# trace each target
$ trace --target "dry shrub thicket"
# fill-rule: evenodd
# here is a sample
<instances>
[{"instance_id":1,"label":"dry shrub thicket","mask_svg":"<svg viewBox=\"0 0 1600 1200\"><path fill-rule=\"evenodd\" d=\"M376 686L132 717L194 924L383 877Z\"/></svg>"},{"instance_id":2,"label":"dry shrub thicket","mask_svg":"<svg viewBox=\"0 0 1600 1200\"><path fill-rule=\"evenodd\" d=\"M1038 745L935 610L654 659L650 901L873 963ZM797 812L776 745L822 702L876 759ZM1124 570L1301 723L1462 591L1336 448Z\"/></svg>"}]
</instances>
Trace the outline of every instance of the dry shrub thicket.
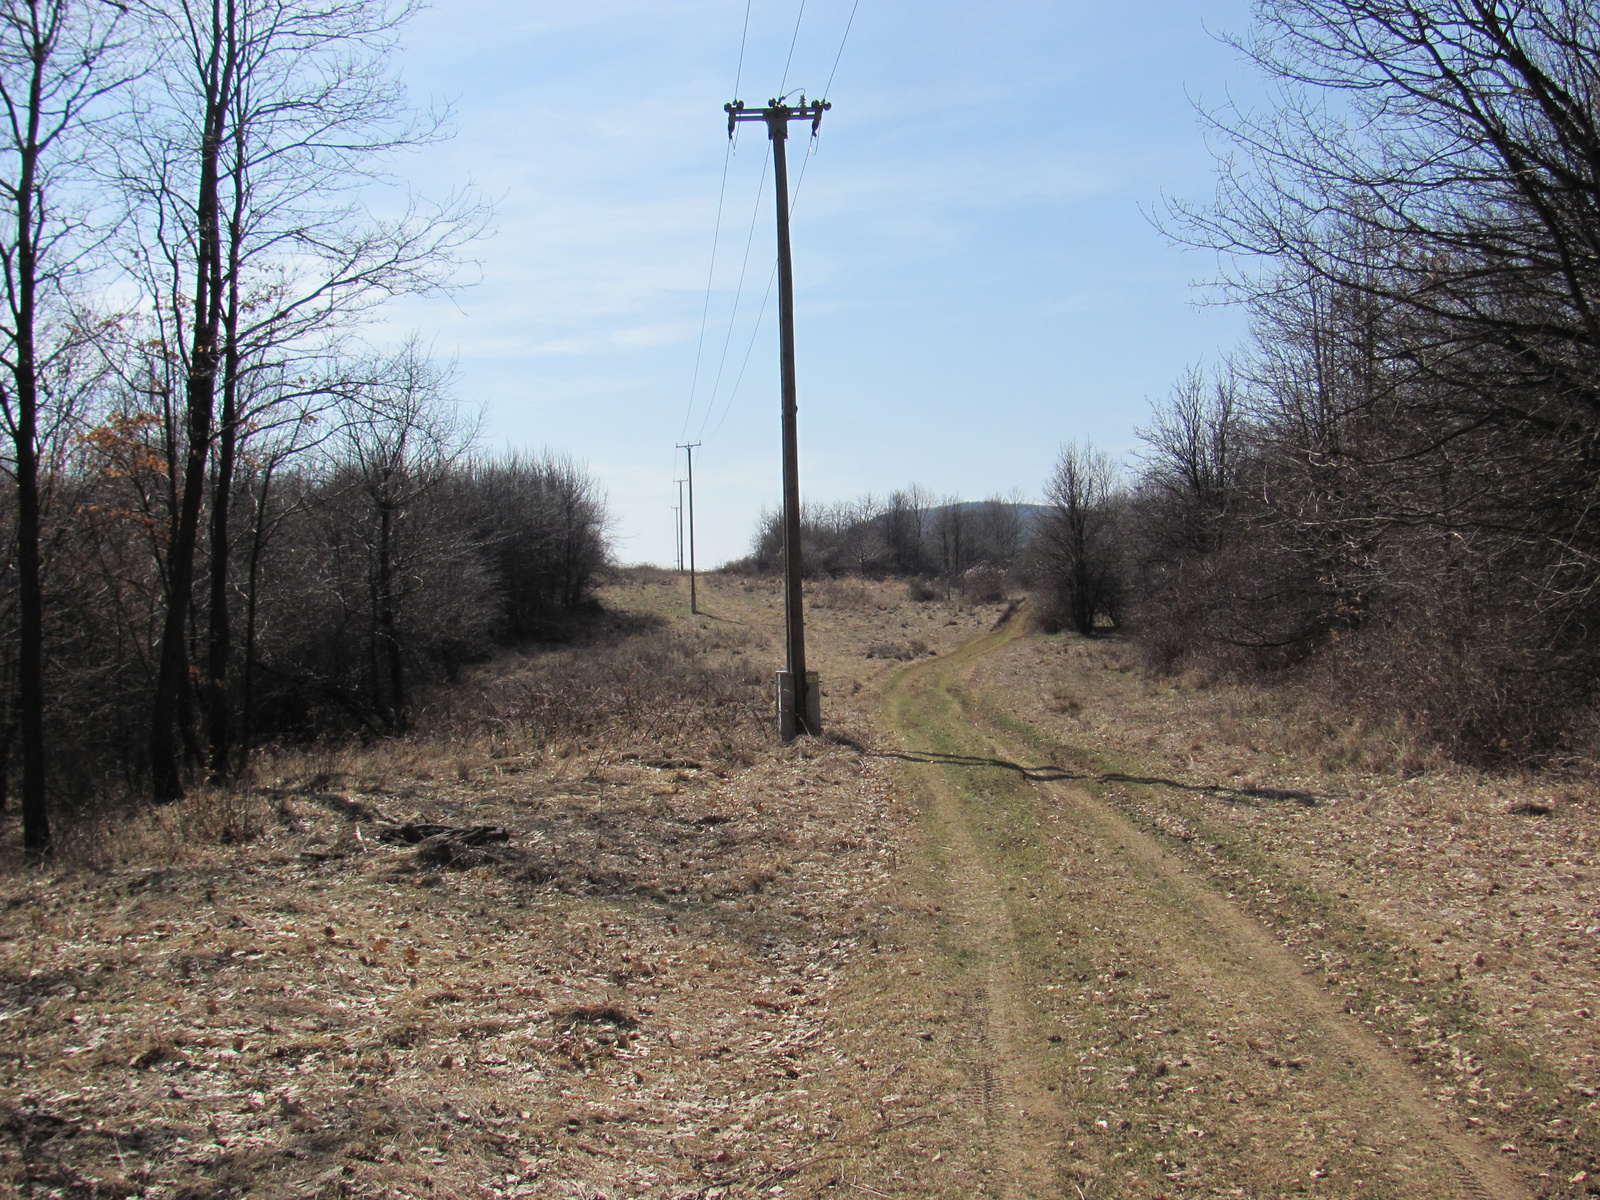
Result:
<instances>
[{"instance_id":1,"label":"dry shrub thicket","mask_svg":"<svg viewBox=\"0 0 1600 1200\"><path fill-rule=\"evenodd\" d=\"M829 579L850 575L871 579L905 577L922 586L923 599L961 595L971 603L989 603L1003 596L1008 579L1024 579L1027 566L1025 552L1039 506L1024 503L1019 493L969 503L957 497L938 498L915 483L882 499L869 494L833 505L805 505L801 523L802 555L806 576ZM759 574L781 570L783 539L781 513L768 511L759 520L749 556L727 565L727 570ZM830 603L831 593L824 589L818 592L819 603Z\"/></svg>"},{"instance_id":2,"label":"dry shrub thicket","mask_svg":"<svg viewBox=\"0 0 1600 1200\"><path fill-rule=\"evenodd\" d=\"M370 413L361 412L359 428L329 440L318 457L281 466L271 479L250 472L241 481L236 536L252 553L230 577L229 619L243 645L223 693L235 720L226 779L239 773L250 750L266 742L406 732L433 685L452 679L500 646L560 629L562 617L588 606L607 554L604 507L595 482L566 459L473 459L462 444L429 439L409 416L374 434ZM130 494L149 481L113 472L87 452L57 482L74 500L53 513L47 648L52 669L47 716L53 777L60 795L79 804L139 793L145 768L146 720L154 681L147 632L158 622L163 607L161 518L152 513L150 537L131 537ZM207 761L204 723L191 705L183 727L186 761L203 770ZM441 396L434 416L449 414Z\"/></svg>"},{"instance_id":3,"label":"dry shrub thicket","mask_svg":"<svg viewBox=\"0 0 1600 1200\"><path fill-rule=\"evenodd\" d=\"M772 648L760 633L740 624L701 629L671 625L647 614L584 614L559 630L568 643L530 643L502 650L484 663L461 668L454 685L423 690L408 729L376 740L334 735L303 742L283 741L259 748L252 769L254 786L197 786L182 805L128 811L120 806L91 806L78 811L56 833L55 856L60 862L103 870L187 862L199 848L245 846L270 836L307 798L350 822L383 820L411 810L407 798L421 786L465 786L534 772L585 775L599 763L622 763L656 771L741 769L757 761L770 743L770 676L751 652Z\"/></svg>"},{"instance_id":4,"label":"dry shrub thicket","mask_svg":"<svg viewBox=\"0 0 1600 1200\"><path fill-rule=\"evenodd\" d=\"M575 647L543 649L512 663L501 660L472 678L469 685L440 693L438 709L426 721L426 732L463 741L485 740L491 748L520 747L546 748L556 753L622 747L637 753L748 762L753 751L768 740L770 676L741 652L754 635L738 627L713 639L662 629ZM708 655L707 650L739 650L738 656Z\"/></svg>"},{"instance_id":5,"label":"dry shrub thicket","mask_svg":"<svg viewBox=\"0 0 1600 1200\"><path fill-rule=\"evenodd\" d=\"M1157 409L1136 471L1089 509L1116 535L1083 553L1115 577L1126 611L1100 615L1132 629L1150 666L1177 674L1191 668L1297 681L1321 711L1427 753L1483 764L1593 758L1595 680L1600 677L1600 531L1594 499L1600 487L1600 324L1600 132L1590 99L1600 85L1600 7L1585 0L1546 0L1514 5L1446 0L1262 0L1253 32L1237 44L1281 89L1277 108L1212 113L1217 133L1231 143L1216 203L1171 214L1178 235L1221 252L1232 293L1251 310L1253 339L1218 370L1188 374ZM1071 598L1081 586L1059 569L1052 580Z\"/></svg>"}]
</instances>

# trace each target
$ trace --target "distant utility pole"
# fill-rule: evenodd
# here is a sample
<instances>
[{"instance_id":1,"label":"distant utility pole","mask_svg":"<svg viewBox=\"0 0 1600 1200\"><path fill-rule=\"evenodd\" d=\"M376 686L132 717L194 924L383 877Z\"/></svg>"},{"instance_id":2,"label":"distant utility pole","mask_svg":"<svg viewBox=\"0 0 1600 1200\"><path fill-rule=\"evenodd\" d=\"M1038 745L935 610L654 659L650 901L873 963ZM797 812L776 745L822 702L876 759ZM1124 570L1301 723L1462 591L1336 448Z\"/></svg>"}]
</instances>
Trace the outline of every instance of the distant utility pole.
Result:
<instances>
[{"instance_id":1,"label":"distant utility pole","mask_svg":"<svg viewBox=\"0 0 1600 1200\"><path fill-rule=\"evenodd\" d=\"M685 479L675 479L678 489L678 504L674 510L677 515L677 568L680 574L684 571L684 492L683 487Z\"/></svg>"},{"instance_id":2,"label":"distant utility pole","mask_svg":"<svg viewBox=\"0 0 1600 1200\"><path fill-rule=\"evenodd\" d=\"M689 574L691 589L691 614L697 614L696 579L694 545L694 504L692 454L693 449L699 447L701 442L686 444L678 444L678 448L685 449L688 462L687 476L688 492L688 536Z\"/></svg>"},{"instance_id":3,"label":"distant utility pole","mask_svg":"<svg viewBox=\"0 0 1600 1200\"><path fill-rule=\"evenodd\" d=\"M786 741L801 732L820 735L820 694L806 667L802 602L802 564L797 436L797 393L795 371L793 292L789 221L789 193L786 164L787 131L790 120L810 120L814 137L824 113L832 107L825 99L807 103L802 92L799 106L790 106L779 98L771 99L767 108L747 110L741 100L725 104L730 140L739 121L764 121L773 149L777 225L782 402L783 478L784 500L783 508L787 669L778 679L780 733Z\"/></svg>"}]
</instances>

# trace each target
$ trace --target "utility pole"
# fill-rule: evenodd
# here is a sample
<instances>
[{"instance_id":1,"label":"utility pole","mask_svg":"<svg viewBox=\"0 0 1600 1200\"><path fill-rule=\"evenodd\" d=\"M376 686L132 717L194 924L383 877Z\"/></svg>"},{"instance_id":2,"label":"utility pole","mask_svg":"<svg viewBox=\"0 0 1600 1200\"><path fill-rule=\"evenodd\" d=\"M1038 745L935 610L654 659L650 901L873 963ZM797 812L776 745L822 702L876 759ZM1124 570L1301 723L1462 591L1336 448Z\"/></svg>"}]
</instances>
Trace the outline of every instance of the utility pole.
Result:
<instances>
[{"instance_id":1,"label":"utility pole","mask_svg":"<svg viewBox=\"0 0 1600 1200\"><path fill-rule=\"evenodd\" d=\"M820 734L820 696L817 683L806 670L803 615L801 524L797 437L797 392L795 370L793 292L789 221L789 193L786 164L787 131L790 120L809 120L815 137L824 112L832 107L825 99L806 102L803 92L799 106L790 106L780 98L771 99L767 108L747 110L739 99L725 105L730 140L739 121L764 121L772 144L776 201L782 401L786 653L787 669L778 680L779 733L787 741L800 732L815 736Z\"/></svg>"},{"instance_id":2,"label":"utility pole","mask_svg":"<svg viewBox=\"0 0 1600 1200\"><path fill-rule=\"evenodd\" d=\"M697 614L696 579L694 545L694 504L692 458L693 449L699 447L701 442L686 444L678 444L678 448L685 449L688 463L687 475L688 493L688 536L689 574L691 589L691 614Z\"/></svg>"},{"instance_id":3,"label":"utility pole","mask_svg":"<svg viewBox=\"0 0 1600 1200\"><path fill-rule=\"evenodd\" d=\"M677 568L680 574L684 572L684 495L683 486L686 480L680 479L674 480L678 488L678 503L674 510L677 515Z\"/></svg>"}]
</instances>

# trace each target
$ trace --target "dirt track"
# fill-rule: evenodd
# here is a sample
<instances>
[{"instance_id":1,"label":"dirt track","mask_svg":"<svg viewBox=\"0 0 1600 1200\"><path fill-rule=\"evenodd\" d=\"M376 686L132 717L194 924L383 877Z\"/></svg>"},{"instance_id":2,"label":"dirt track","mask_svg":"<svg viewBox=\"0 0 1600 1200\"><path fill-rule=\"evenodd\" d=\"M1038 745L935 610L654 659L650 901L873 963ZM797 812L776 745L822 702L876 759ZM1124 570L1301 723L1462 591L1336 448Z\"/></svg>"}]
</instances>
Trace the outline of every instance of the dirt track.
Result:
<instances>
[{"instance_id":1,"label":"dirt track","mask_svg":"<svg viewBox=\"0 0 1600 1200\"><path fill-rule=\"evenodd\" d=\"M183 810L117 829L104 861L0 876L0 1189L54 1198L412 1197L723 1200L744 1196L941 1198L1478 1197L1570 1200L1600 1193L1592 849L1597 833L1590 801L1551 782L1360 774L1325 769L1274 747L1271 698L1139 674L1117 641L989 631L1003 608L910 600L898 585L837 581L819 586L809 614L829 736L778 747L765 727L729 747L624 729L542 748L504 734L283 758L273 787L215 808L256 822L243 841ZM782 596L761 582L716 578L702 586L703 616L687 618L679 580L646 578L616 589L618 611L661 615L662 633L619 643L613 667L657 663L664 645L721 673L776 657ZM406 820L504 824L513 836L501 856L440 865L375 837L375 809ZM485 669L496 696L553 678L540 657ZM751 676L749 703L766 721L766 676Z\"/></svg>"},{"instance_id":2,"label":"dirt track","mask_svg":"<svg viewBox=\"0 0 1600 1200\"><path fill-rule=\"evenodd\" d=\"M916 870L935 933L929 975L965 998L966 1031L950 1043L970 1077L992 1173L985 1194L1017 1198L1054 1195L1278 1194L1524 1197L1530 1195L1490 1150L1452 1126L1409 1068L1305 974L1303 965L1189 865L1071 778L1035 733L968 688L973 666L1010 637L1004 631L969 643L958 653L909 667L887 688L886 711L901 732L913 779L927 797L927 842Z\"/></svg>"}]
</instances>

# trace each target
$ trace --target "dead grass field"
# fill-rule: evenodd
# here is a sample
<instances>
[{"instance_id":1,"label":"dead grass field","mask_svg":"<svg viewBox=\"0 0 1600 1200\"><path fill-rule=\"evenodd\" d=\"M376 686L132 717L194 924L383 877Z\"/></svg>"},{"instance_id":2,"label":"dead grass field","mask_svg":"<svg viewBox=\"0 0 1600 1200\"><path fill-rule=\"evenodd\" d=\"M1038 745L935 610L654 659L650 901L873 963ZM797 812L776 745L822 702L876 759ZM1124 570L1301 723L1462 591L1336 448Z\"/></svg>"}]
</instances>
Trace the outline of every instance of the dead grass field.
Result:
<instances>
[{"instance_id":1,"label":"dead grass field","mask_svg":"<svg viewBox=\"0 0 1600 1200\"><path fill-rule=\"evenodd\" d=\"M814 616L834 738L782 749L772 743L767 710L782 605L769 583L703 582L705 617L687 620L680 581L646 574L605 597L633 629L597 646L507 657L437 704L408 742L285 753L262 761L258 788L77 830L58 864L39 874L8 860L0 871L0 1190L60 1197L716 1195L776 1187L810 1159L832 1174L881 1119L857 1094L830 1005L841 974L872 947L889 878L914 829L887 762L863 756L871 678L894 663L864 657L867 637L914 635L929 646L964 641L981 619L867 590L823 597ZM511 841L462 851L377 841L385 823L504 826Z\"/></svg>"},{"instance_id":2,"label":"dead grass field","mask_svg":"<svg viewBox=\"0 0 1600 1200\"><path fill-rule=\"evenodd\" d=\"M1185 991L1142 976L1161 961L1101 969L1082 899L1111 884L1091 844L1025 843L982 812L1035 813L1017 792L930 794L883 711L883 697L993 627L1005 607L909 601L903 587L844 581L815 588L807 615L829 736L780 748L769 737L770 676L780 657L781 598L771 582L708 577L696 619L676 578L641 572L606 596L623 619L593 644L505 657L433 704L408 742L285 752L262 760L255 788L81 829L44 873L0 861L0 1190L40 1197L498 1197L941 1196L1461 1195L1418 1163L1409 1193L1404 1129L1319 1159L1313 1138L1282 1179L1257 1164L1303 1128L1272 1115L1304 1092L1339 1110L1304 1127L1357 1126L1365 1098L1303 1083L1295 1012L1221 1050ZM1363 733L1339 762L1284 735L1264 698L1204 684L1142 680L1113 644L1019 637L963 666L972 713L1123 812L1214 898L1316 971L1310 985L1371 1030L1463 1134L1485 1145L1532 1196L1584 1196L1595 1171L1595 808L1576 784L1354 770ZM503 827L505 841L385 843L379 831L408 823ZM1137 1121L1117 1080L1173 1114L1159 1130ZM1228 1087L1198 1071L1234 1051ZM1378 1160L1366 1184L1345 1171L1352 1157Z\"/></svg>"}]
</instances>

